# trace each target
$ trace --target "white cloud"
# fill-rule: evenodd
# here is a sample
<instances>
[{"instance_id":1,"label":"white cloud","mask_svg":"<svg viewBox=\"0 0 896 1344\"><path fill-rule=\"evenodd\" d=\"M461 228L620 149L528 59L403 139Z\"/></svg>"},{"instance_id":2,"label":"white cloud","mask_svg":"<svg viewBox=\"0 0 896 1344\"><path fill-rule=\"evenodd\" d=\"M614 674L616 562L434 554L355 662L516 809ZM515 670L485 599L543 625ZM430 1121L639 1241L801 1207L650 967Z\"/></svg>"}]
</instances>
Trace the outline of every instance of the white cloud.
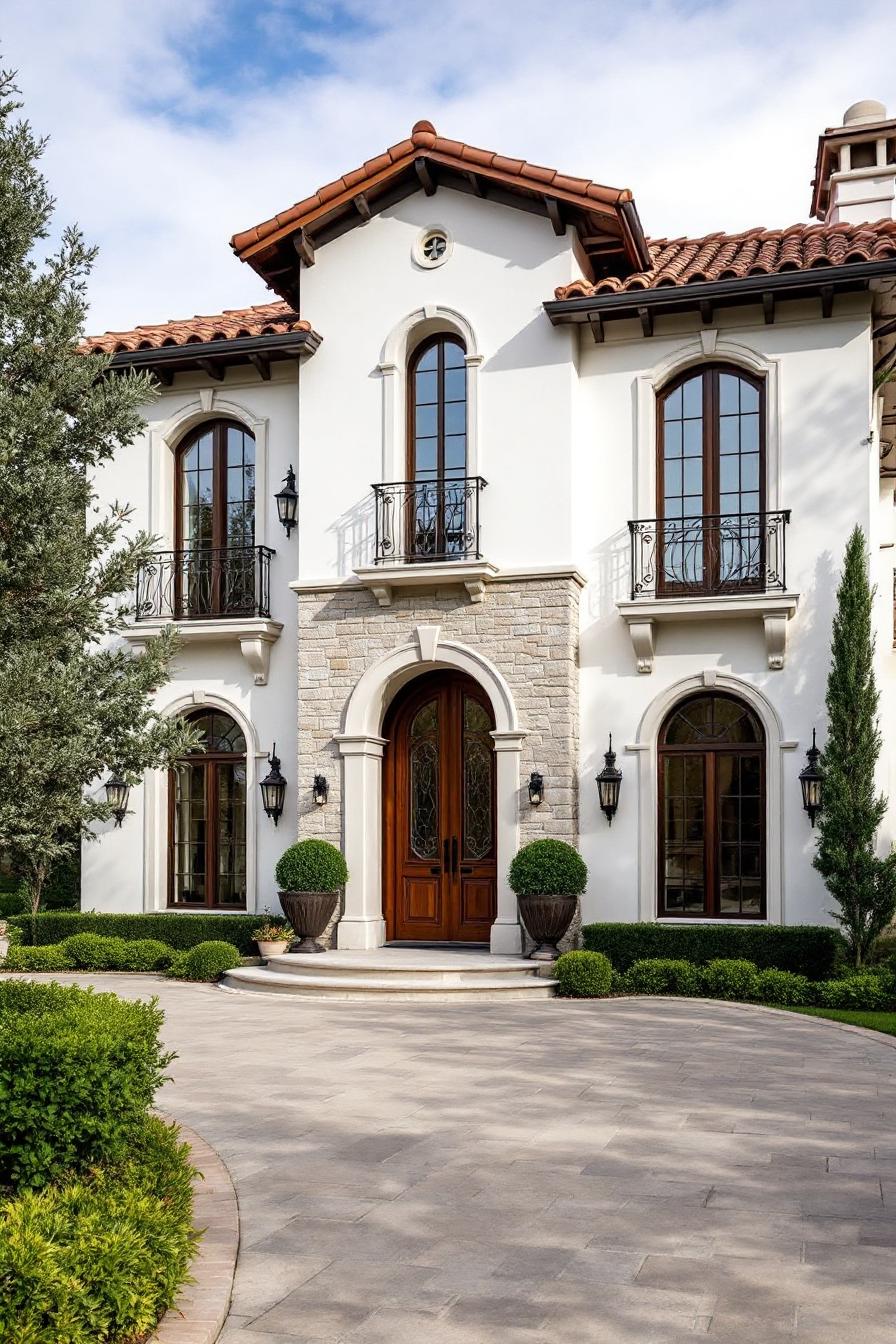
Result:
<instances>
[{"instance_id":1,"label":"white cloud","mask_svg":"<svg viewBox=\"0 0 896 1344\"><path fill-rule=\"evenodd\" d=\"M227 239L405 136L416 119L428 116L443 134L634 190L645 229L654 236L791 223L806 218L817 134L858 97L876 97L895 105L892 7L878 0L843 4L759 0L749 5L657 0L623 6L616 1L457 0L443 9L400 0L348 0L333 23L334 6L290 1L153 0L145 5L106 0L4 0L4 59L18 68L28 116L52 140L44 162L62 221L76 220L102 249L91 286L93 331L266 300L259 279L232 257ZM251 47L248 10L284 51L295 51L295 69L266 74L266 58ZM195 78L199 60L220 44L236 73L216 87Z\"/></svg>"}]
</instances>

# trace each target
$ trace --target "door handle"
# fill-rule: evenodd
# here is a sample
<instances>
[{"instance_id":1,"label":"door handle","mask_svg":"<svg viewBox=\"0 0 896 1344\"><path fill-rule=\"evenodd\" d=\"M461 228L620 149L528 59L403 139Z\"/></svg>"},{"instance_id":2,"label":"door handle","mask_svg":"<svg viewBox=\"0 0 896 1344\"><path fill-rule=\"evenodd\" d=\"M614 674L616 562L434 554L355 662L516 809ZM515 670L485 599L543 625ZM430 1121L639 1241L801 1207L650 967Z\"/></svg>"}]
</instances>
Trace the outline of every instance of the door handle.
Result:
<instances>
[{"instance_id":1,"label":"door handle","mask_svg":"<svg viewBox=\"0 0 896 1344\"><path fill-rule=\"evenodd\" d=\"M450 873L451 869L450 850L450 839L446 837L443 842L443 863L442 867L445 872Z\"/></svg>"},{"instance_id":2,"label":"door handle","mask_svg":"<svg viewBox=\"0 0 896 1344\"><path fill-rule=\"evenodd\" d=\"M468 875L473 873L473 865L462 865L460 869L461 875Z\"/></svg>"},{"instance_id":3,"label":"door handle","mask_svg":"<svg viewBox=\"0 0 896 1344\"><path fill-rule=\"evenodd\" d=\"M441 865L435 865L430 867L430 871L431 875L440 875L442 871Z\"/></svg>"},{"instance_id":4,"label":"door handle","mask_svg":"<svg viewBox=\"0 0 896 1344\"><path fill-rule=\"evenodd\" d=\"M451 844L452 860L452 873L457 876L458 866L458 857L459 845L457 837L452 837Z\"/></svg>"}]
</instances>

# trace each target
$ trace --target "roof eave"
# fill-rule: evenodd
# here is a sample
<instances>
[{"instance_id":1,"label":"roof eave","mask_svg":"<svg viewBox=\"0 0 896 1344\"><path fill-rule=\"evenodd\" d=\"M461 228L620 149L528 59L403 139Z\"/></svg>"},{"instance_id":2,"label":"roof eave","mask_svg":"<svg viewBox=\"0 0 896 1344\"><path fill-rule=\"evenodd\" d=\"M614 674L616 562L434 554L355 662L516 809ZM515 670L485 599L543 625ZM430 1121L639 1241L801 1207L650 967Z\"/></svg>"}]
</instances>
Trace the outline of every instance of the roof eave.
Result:
<instances>
[{"instance_id":1,"label":"roof eave","mask_svg":"<svg viewBox=\"0 0 896 1344\"><path fill-rule=\"evenodd\" d=\"M179 345L118 351L112 354L109 367L112 371L149 370L169 377L175 373L194 371L203 372L208 365L220 370L239 364L252 362L252 356L271 363L289 359L304 359L312 356L321 343L322 337L313 330L299 330L291 332L189 343Z\"/></svg>"}]
</instances>

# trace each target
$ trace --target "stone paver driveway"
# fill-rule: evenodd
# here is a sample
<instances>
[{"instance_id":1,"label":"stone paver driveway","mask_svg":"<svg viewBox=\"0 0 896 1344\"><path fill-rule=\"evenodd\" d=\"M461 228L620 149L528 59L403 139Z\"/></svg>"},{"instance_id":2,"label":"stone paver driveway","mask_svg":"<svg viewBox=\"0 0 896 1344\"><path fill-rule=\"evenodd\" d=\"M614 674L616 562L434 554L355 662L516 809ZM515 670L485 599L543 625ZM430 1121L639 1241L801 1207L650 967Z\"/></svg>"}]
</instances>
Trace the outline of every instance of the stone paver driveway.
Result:
<instances>
[{"instance_id":1,"label":"stone paver driveway","mask_svg":"<svg viewBox=\"0 0 896 1344\"><path fill-rule=\"evenodd\" d=\"M230 1166L240 1201L242 1244L225 1344L541 1344L591 1340L606 1344L666 1344L704 1336L713 1341L892 1344L896 1329L896 1051L887 1043L811 1019L699 1002L648 1000L503 1004L328 1004L246 995L130 977L92 977L126 994L158 992L167 1013L166 1038L180 1054L161 1104L212 1142Z\"/></svg>"}]
</instances>

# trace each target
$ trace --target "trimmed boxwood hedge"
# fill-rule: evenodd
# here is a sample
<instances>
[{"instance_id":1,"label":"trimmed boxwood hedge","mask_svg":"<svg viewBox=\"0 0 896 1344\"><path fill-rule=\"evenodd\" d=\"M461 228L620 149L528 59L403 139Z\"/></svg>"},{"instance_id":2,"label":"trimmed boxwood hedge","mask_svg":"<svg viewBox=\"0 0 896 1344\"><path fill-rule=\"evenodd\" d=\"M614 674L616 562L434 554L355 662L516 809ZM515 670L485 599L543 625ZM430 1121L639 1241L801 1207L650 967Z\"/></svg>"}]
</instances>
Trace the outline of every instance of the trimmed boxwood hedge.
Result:
<instances>
[{"instance_id":1,"label":"trimmed boxwood hedge","mask_svg":"<svg viewBox=\"0 0 896 1344\"><path fill-rule=\"evenodd\" d=\"M585 925L582 932L585 948L607 954L616 972L626 972L635 961L651 958L681 959L703 966L716 959L747 959L760 969L773 968L791 971L814 980L830 979L845 951L844 939L837 929L819 926L804 926L683 924L674 926L645 922L641 923L599 923Z\"/></svg>"},{"instance_id":2,"label":"trimmed boxwood hedge","mask_svg":"<svg viewBox=\"0 0 896 1344\"><path fill-rule=\"evenodd\" d=\"M222 941L232 943L244 956L256 955L253 934L259 923L258 914L201 914L185 913L113 914L87 912L50 912L32 916L16 916L7 922L21 931L23 944L39 946L60 943L74 934L90 933L129 940L152 939L160 941L175 949L187 949L206 941ZM270 921L286 924L279 916Z\"/></svg>"}]
</instances>

